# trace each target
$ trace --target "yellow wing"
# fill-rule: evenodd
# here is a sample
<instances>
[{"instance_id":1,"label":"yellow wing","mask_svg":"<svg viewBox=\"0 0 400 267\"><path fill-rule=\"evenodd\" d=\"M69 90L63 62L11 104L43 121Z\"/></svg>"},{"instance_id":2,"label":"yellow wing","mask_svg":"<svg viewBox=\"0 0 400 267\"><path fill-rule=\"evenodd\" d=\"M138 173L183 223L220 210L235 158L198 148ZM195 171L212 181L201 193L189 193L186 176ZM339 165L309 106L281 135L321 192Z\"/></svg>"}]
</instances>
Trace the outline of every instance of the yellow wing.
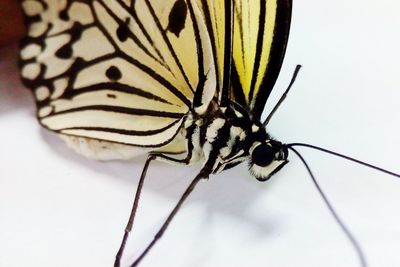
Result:
<instances>
[{"instance_id":1,"label":"yellow wing","mask_svg":"<svg viewBox=\"0 0 400 267\"><path fill-rule=\"evenodd\" d=\"M203 108L208 105L215 93L216 77L211 45L206 27L199 8L194 1L176 0L105 0L83 1L26 0L22 3L28 26L27 36L23 42L20 55L21 73L24 83L33 90L38 108L38 119L44 127L59 133L146 147L159 147L171 141L180 131L183 117L191 107ZM197 101L193 99L197 93Z\"/></svg>"},{"instance_id":2,"label":"yellow wing","mask_svg":"<svg viewBox=\"0 0 400 267\"><path fill-rule=\"evenodd\" d=\"M234 23L233 46L233 57L234 63L232 71L232 90L233 98L240 104L248 108L253 116L260 118L265 104L278 76L285 52L288 36L290 24L292 4L292 0L256 0L252 1L242 0L234 0Z\"/></svg>"}]
</instances>

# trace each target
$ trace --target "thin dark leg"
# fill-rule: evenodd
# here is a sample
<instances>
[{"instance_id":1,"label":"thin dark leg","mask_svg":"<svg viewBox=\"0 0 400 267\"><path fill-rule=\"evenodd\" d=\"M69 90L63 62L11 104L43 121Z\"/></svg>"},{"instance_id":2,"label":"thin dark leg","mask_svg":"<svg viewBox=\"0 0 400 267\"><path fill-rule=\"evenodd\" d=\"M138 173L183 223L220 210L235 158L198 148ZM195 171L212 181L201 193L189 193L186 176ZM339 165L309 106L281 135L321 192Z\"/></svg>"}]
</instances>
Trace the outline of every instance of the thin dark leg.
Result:
<instances>
[{"instance_id":1,"label":"thin dark leg","mask_svg":"<svg viewBox=\"0 0 400 267\"><path fill-rule=\"evenodd\" d=\"M150 154L147 159L144 166L135 195L135 197L130 216L127 225L125 229L123 238L114 263L114 267L119 267L121 260L126 244L128 238L133 226L134 220L138 206L139 201L147 171L151 161L156 160L161 160L175 164L182 164L187 165L190 159L189 155L183 159L175 159L171 157L161 154Z\"/></svg>"},{"instance_id":2,"label":"thin dark leg","mask_svg":"<svg viewBox=\"0 0 400 267\"><path fill-rule=\"evenodd\" d=\"M129 219L125 229L124 236L117 254L116 253L116 258L114 263L114 267L119 267L120 263L126 244L130 232L131 232L135 216L140 198L141 193L146 175L149 165L152 160L156 159L156 155L149 155L144 166L140 179L136 192L134 201Z\"/></svg>"},{"instance_id":3,"label":"thin dark leg","mask_svg":"<svg viewBox=\"0 0 400 267\"><path fill-rule=\"evenodd\" d=\"M183 194L178 202L174 208L171 212L166 220L160 229L157 233L154 238L146 248L130 267L134 267L137 266L155 244L162 236L166 230L170 223L177 213L181 207L184 202L193 190L197 184L201 179L208 178L209 173L202 170L194 179Z\"/></svg>"}]
</instances>

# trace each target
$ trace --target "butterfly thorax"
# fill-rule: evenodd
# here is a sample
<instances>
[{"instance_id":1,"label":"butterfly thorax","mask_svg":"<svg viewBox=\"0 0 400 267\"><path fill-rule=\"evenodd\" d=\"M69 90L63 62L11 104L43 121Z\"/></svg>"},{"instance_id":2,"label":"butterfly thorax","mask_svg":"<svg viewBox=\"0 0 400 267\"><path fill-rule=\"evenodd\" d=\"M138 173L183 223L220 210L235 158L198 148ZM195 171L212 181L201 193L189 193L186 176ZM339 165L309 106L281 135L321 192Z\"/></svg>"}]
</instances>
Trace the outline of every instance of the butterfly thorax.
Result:
<instances>
[{"instance_id":1,"label":"butterfly thorax","mask_svg":"<svg viewBox=\"0 0 400 267\"><path fill-rule=\"evenodd\" d=\"M250 117L248 112L239 105L233 102L227 108L221 108L212 101L207 111L203 114L199 114L193 110L189 112L185 119L184 127L186 131L188 157L190 163L194 163L199 160L203 160L203 167L209 170L209 172L215 174L235 166L244 161L248 161L250 171L258 180L265 180L282 167L287 161L287 151L282 148L282 144L276 141L272 140L259 120Z\"/></svg>"}]
</instances>

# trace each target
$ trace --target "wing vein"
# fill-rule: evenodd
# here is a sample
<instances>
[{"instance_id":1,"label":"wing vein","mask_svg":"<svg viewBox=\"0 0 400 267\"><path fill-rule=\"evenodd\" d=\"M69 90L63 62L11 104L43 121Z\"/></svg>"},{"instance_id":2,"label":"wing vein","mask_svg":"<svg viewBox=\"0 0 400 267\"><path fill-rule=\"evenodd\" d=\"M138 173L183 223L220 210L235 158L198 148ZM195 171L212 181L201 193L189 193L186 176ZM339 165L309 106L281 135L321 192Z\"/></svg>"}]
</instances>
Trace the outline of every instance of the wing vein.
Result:
<instances>
[{"instance_id":1,"label":"wing vein","mask_svg":"<svg viewBox=\"0 0 400 267\"><path fill-rule=\"evenodd\" d=\"M119 113L133 115L148 116L168 118L174 118L179 119L183 117L185 113L167 112L163 111L159 111L144 109L131 108L118 106L108 105L90 105L74 108L68 109L56 112L51 113L47 116L43 117L42 119L49 117L76 112L89 111L101 111Z\"/></svg>"},{"instance_id":2,"label":"wing vein","mask_svg":"<svg viewBox=\"0 0 400 267\"><path fill-rule=\"evenodd\" d=\"M146 3L155 22L159 31L161 34L172 56L180 71L183 76L186 83L192 92L194 92L195 91L190 82L186 73L183 68L182 64L177 56L177 55L174 49L165 32L162 28L161 22L159 20L156 15L154 10L149 1L150 0L145 0Z\"/></svg>"},{"instance_id":3,"label":"wing vein","mask_svg":"<svg viewBox=\"0 0 400 267\"><path fill-rule=\"evenodd\" d=\"M253 71L252 76L248 102L251 103L253 98L255 87L259 73L260 63L263 46L264 32L265 26L266 8L266 4L265 0L262 0L260 4L260 9L258 25L257 43L256 48Z\"/></svg>"},{"instance_id":4,"label":"wing vein","mask_svg":"<svg viewBox=\"0 0 400 267\"><path fill-rule=\"evenodd\" d=\"M172 74L171 70L166 64L164 59L157 48L155 47L154 46L152 41L148 39L148 35L144 34L144 33L141 27L142 32L145 36L147 40L151 43L157 54L161 59L161 60L153 55L137 37L133 32L129 30L130 34L130 36L134 42L136 44L137 44L140 49L144 51L144 53L153 59L157 62L162 66L164 67ZM125 23L125 22L116 15L102 0L101 2L103 6L114 20L118 22L119 25ZM134 21L139 22L139 19L135 11L132 12L128 10L125 10L136 20ZM120 7L124 8L122 5ZM119 0L119 4L121 4L120 2ZM140 25L142 25L141 22Z\"/></svg>"},{"instance_id":5,"label":"wing vein","mask_svg":"<svg viewBox=\"0 0 400 267\"><path fill-rule=\"evenodd\" d=\"M100 131L104 132L115 133L124 135L141 136L146 136L158 134L163 132L169 129L178 123L181 120L176 120L164 127L158 129L152 130L141 131L135 130L131 130L121 129L106 127L75 127L63 128L62 131L75 130L96 131Z\"/></svg>"},{"instance_id":6,"label":"wing vein","mask_svg":"<svg viewBox=\"0 0 400 267\"><path fill-rule=\"evenodd\" d=\"M94 92L104 90L113 90L113 91L126 93L139 96L148 99L168 104L173 105L173 104L165 99L162 98L151 93L135 87L124 84L118 83L107 83L103 82L105 83L100 83L90 86L78 88L74 90L73 90L71 94L69 94L69 97L74 97L82 94Z\"/></svg>"},{"instance_id":7,"label":"wing vein","mask_svg":"<svg viewBox=\"0 0 400 267\"><path fill-rule=\"evenodd\" d=\"M98 27L102 32L107 39L114 48L116 50L115 55L125 59L126 60L130 63L134 65L155 79L161 84L165 86L168 90L176 96L184 103L190 108L191 106L191 101L179 90L175 87L168 81L152 69L149 67L141 63L137 60L131 57L122 51L118 49L118 46L113 39L108 33L106 29L99 23L98 22ZM91 7L95 16L97 21L99 21L93 9L93 7Z\"/></svg>"}]
</instances>

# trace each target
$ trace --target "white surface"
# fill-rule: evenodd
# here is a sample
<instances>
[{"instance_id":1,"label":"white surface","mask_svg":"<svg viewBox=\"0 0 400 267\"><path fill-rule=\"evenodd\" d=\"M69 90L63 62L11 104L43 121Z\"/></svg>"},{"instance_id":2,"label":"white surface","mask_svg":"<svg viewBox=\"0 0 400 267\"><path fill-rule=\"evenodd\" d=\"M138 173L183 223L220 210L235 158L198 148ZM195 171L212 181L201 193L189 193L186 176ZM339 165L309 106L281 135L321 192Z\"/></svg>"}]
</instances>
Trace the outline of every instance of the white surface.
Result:
<instances>
[{"instance_id":1,"label":"white surface","mask_svg":"<svg viewBox=\"0 0 400 267\"><path fill-rule=\"evenodd\" d=\"M330 148L391 170L399 172L400 124L400 78L399 74L400 20L398 13L400 3L395 0L346 0L334 1L303 0L295 1L292 30L285 62L272 99L276 100L287 85L296 63L301 63L304 67L292 92L271 123L269 132L284 142L302 141ZM16 76L10 76L7 68L17 69L9 64L16 49L1 49L0 90L0 120L1 138L0 161L0 267L43 266L111 266L121 239L144 158L140 158L132 162L96 162L85 159L73 153L53 134L41 129L34 117L33 101L28 91L23 89ZM259 183L248 175L245 164L200 184L169 228L165 236L143 262L142 266L350 266L359 266L356 254L325 208L298 159L292 154L291 163L268 183ZM400 180L320 153L301 149L332 202L363 247L370 266L400 266ZM151 166L135 228L124 262L130 263L152 237L189 182L195 175L197 169L187 169L156 163Z\"/></svg>"}]
</instances>

